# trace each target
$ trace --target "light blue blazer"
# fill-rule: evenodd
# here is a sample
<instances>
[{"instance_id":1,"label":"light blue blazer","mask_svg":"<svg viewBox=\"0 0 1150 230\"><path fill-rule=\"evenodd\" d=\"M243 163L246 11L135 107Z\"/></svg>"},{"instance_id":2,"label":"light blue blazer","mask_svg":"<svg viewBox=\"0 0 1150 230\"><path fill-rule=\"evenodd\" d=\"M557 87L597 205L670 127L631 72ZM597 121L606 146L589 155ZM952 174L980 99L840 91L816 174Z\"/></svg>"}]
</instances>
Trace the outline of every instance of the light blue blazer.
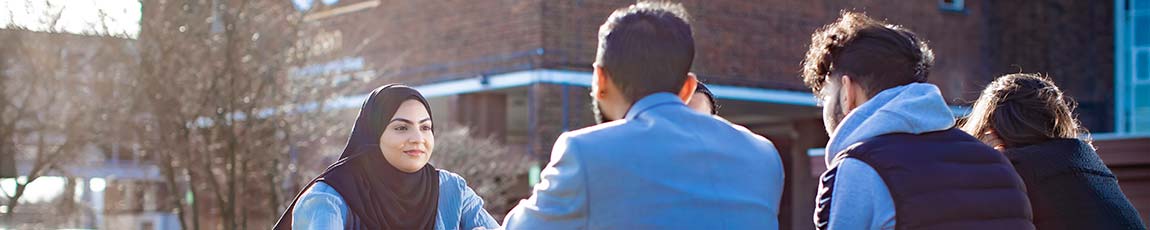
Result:
<instances>
[{"instance_id":1,"label":"light blue blazer","mask_svg":"<svg viewBox=\"0 0 1150 230\"><path fill-rule=\"evenodd\" d=\"M483 200L470 188L466 185L466 181L458 175L444 170L439 170L439 176L440 184L436 230L471 230L477 227L490 228L499 227L496 221L483 207ZM344 229L344 225L350 212L348 206L336 190L328 184L318 181L302 194L298 204L292 212L292 229Z\"/></svg>"},{"instance_id":2,"label":"light blue blazer","mask_svg":"<svg viewBox=\"0 0 1150 230\"><path fill-rule=\"evenodd\" d=\"M770 141L747 130L717 117L691 111L675 94L659 93L640 99L630 108L624 119L565 133L555 143L550 162L541 174L541 182L535 186L532 197L522 201L505 218L504 227L508 229L778 229L777 218L783 185L784 173L779 154Z\"/></svg>"}]
</instances>

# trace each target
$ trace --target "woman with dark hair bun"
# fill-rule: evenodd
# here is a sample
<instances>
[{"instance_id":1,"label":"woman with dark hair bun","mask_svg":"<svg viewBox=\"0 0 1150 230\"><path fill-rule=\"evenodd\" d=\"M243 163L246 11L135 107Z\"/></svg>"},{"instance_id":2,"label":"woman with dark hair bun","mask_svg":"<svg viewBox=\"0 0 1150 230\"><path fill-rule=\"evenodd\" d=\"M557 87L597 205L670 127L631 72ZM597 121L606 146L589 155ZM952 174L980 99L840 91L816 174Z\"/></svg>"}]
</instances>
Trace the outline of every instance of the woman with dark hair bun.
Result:
<instances>
[{"instance_id":1,"label":"woman with dark hair bun","mask_svg":"<svg viewBox=\"0 0 1150 230\"><path fill-rule=\"evenodd\" d=\"M1062 91L1047 78L1041 75L1021 73L1002 76L988 85L974 105L970 114L962 129L1005 154L1025 182L1037 229L1146 229L1136 210L1120 189L1116 178L1097 155L1084 130L1072 113L1072 103L1064 98Z\"/></svg>"}]
</instances>

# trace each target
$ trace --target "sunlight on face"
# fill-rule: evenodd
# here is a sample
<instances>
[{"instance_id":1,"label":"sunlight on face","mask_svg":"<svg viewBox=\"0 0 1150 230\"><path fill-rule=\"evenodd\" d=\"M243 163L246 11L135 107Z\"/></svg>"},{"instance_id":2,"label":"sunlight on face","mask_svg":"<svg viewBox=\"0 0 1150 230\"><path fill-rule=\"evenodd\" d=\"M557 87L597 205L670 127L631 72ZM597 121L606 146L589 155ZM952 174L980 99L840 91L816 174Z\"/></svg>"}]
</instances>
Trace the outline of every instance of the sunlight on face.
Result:
<instances>
[{"instance_id":1,"label":"sunlight on face","mask_svg":"<svg viewBox=\"0 0 1150 230\"><path fill-rule=\"evenodd\" d=\"M416 100L407 100L401 104L394 116L388 122L380 138L380 149L386 159L391 165L404 172L410 173L418 171L426 165L430 158L434 144L433 128L429 113L422 103Z\"/></svg>"},{"instance_id":2,"label":"sunlight on face","mask_svg":"<svg viewBox=\"0 0 1150 230\"><path fill-rule=\"evenodd\" d=\"M822 89L818 94L819 100L821 102L824 126L828 135L834 135L834 131L838 128L840 122L845 118L846 114L841 112L840 83L828 77Z\"/></svg>"}]
</instances>

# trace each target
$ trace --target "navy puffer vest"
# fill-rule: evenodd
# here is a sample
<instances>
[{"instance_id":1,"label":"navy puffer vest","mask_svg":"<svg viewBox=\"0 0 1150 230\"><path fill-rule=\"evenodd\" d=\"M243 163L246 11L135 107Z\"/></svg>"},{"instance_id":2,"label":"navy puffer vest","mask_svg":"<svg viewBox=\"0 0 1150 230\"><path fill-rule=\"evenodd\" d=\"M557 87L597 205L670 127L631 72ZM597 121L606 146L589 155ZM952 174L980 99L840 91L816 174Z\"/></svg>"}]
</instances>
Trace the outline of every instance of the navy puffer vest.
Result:
<instances>
[{"instance_id":1,"label":"navy puffer vest","mask_svg":"<svg viewBox=\"0 0 1150 230\"><path fill-rule=\"evenodd\" d=\"M942 131L920 134L889 134L872 138L855 145L837 154L837 158L852 158L860 160L875 169L882 178L890 192L895 204L896 229L1034 229L1031 220L1032 215L1023 182L1008 160L1000 153L960 130L949 129ZM815 225L823 229L828 221L836 217L829 215L831 203L831 198L834 194L834 181L837 170L836 164L821 177Z\"/></svg>"}]
</instances>

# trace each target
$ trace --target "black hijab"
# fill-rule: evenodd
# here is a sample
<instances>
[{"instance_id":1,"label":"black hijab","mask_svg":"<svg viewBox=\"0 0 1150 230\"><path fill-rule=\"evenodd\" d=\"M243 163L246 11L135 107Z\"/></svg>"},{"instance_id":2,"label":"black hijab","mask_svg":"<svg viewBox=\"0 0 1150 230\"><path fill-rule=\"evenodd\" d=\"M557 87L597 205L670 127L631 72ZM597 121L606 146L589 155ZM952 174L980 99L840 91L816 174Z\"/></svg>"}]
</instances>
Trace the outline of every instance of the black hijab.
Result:
<instances>
[{"instance_id":1,"label":"black hijab","mask_svg":"<svg viewBox=\"0 0 1150 230\"><path fill-rule=\"evenodd\" d=\"M439 179L437 170L429 164L414 173L401 172L385 160L379 148L379 139L385 127L403 102L413 99L422 103L430 114L430 106L424 97L416 90L407 86L391 84L374 89L364 103L354 125L347 144L338 160L304 188L304 192L315 183L321 181L333 187L344 200L350 211L345 229L433 229L436 222L438 201ZM274 229L291 229L292 212L300 196L299 194L278 221Z\"/></svg>"}]
</instances>

